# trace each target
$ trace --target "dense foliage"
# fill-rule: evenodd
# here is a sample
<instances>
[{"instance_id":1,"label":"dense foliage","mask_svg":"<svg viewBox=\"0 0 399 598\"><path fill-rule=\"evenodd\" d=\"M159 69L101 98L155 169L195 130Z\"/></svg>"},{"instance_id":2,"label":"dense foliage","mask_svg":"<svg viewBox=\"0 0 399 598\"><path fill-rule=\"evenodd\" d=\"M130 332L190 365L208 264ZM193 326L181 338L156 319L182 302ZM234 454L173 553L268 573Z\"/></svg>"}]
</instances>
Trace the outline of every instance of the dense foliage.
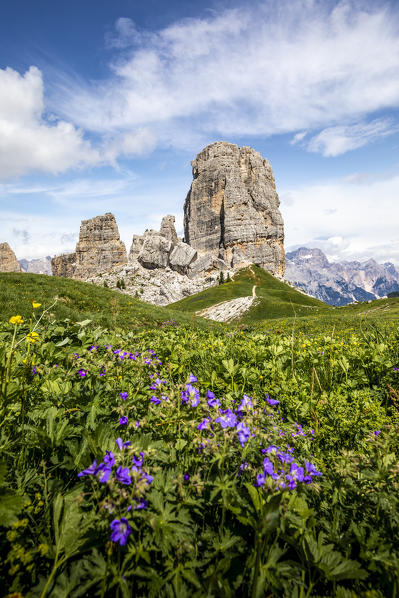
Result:
<instances>
[{"instance_id":1,"label":"dense foliage","mask_svg":"<svg viewBox=\"0 0 399 598\"><path fill-rule=\"evenodd\" d=\"M43 307L33 302L32 319L15 316L0 327L0 525L0 582L4 594L27 597L130 596L200 597L337 596L341 598L398 596L399 589L399 332L397 324L342 330L285 328L281 330L199 329L168 320L153 330L108 330L89 322L55 321L52 308L39 320Z\"/></svg>"}]
</instances>

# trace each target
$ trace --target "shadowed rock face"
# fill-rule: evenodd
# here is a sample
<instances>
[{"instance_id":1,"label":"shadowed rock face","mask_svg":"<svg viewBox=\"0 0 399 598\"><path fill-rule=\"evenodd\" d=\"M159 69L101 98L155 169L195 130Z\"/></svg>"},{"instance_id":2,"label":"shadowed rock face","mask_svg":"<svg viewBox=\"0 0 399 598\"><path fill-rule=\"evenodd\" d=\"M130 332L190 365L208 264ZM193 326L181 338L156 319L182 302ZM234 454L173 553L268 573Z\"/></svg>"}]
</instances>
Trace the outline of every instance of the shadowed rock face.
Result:
<instances>
[{"instance_id":1,"label":"shadowed rock face","mask_svg":"<svg viewBox=\"0 0 399 598\"><path fill-rule=\"evenodd\" d=\"M124 243L120 240L119 231L114 216L110 212L91 219L81 221L79 240L77 244L75 253L57 257L52 259L52 267L53 275L58 276L72 277L83 280L102 272L105 272L115 267L125 264L127 261L126 249Z\"/></svg>"},{"instance_id":2,"label":"shadowed rock face","mask_svg":"<svg viewBox=\"0 0 399 598\"><path fill-rule=\"evenodd\" d=\"M55 276L70 278L73 278L76 266L76 252L71 254L66 254L59 256L53 257L51 260L52 275Z\"/></svg>"},{"instance_id":3,"label":"shadowed rock face","mask_svg":"<svg viewBox=\"0 0 399 598\"><path fill-rule=\"evenodd\" d=\"M200 152L192 163L194 179L186 199L184 209L184 219L185 241L200 253L222 259L230 267L234 268L247 263L255 263L274 274L283 275L285 267L283 219L279 210L279 200L276 190L272 169L268 161L263 159L259 153L249 147L241 147L225 142L217 142L208 146Z\"/></svg>"},{"instance_id":4,"label":"shadowed rock face","mask_svg":"<svg viewBox=\"0 0 399 598\"><path fill-rule=\"evenodd\" d=\"M13 251L7 242L2 242L4 243L0 243L0 272L21 272L21 268Z\"/></svg>"}]
</instances>

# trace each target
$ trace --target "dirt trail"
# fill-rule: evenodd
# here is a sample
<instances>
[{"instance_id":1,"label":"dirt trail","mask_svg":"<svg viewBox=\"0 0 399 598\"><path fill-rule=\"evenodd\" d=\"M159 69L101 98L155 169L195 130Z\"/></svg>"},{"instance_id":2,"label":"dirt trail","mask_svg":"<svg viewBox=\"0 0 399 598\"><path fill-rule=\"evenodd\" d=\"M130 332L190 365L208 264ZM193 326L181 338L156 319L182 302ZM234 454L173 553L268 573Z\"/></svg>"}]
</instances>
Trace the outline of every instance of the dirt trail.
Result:
<instances>
[{"instance_id":1,"label":"dirt trail","mask_svg":"<svg viewBox=\"0 0 399 598\"><path fill-rule=\"evenodd\" d=\"M256 291L257 285L255 284L252 289L252 297L255 298L256 298ZM250 270L255 280L256 280L256 276L253 270L252 264L250 267Z\"/></svg>"},{"instance_id":2,"label":"dirt trail","mask_svg":"<svg viewBox=\"0 0 399 598\"><path fill-rule=\"evenodd\" d=\"M250 308L257 297L256 292L257 285L255 283L252 288L252 293L250 296L240 297L235 299L222 302L200 311L196 312L196 315L220 322L228 322L239 318ZM251 265L250 270L255 280L257 279Z\"/></svg>"}]
</instances>

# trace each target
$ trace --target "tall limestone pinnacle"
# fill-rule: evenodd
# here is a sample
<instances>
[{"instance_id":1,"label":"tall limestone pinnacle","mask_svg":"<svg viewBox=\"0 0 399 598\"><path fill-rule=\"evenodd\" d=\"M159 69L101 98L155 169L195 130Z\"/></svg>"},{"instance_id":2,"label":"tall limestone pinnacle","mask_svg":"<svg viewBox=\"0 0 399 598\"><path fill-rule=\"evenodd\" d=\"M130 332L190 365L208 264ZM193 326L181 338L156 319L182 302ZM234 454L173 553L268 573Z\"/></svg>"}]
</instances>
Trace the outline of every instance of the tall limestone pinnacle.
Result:
<instances>
[{"instance_id":1,"label":"tall limestone pinnacle","mask_svg":"<svg viewBox=\"0 0 399 598\"><path fill-rule=\"evenodd\" d=\"M279 199L277 194L271 165L256 151L249 147L242 147L226 142L215 142L204 148L191 163L193 170L193 181L184 206L184 222L185 242L202 254L207 254L225 261L228 267L235 268L242 264L255 263L274 274L283 275L285 268L284 239L284 224L279 208Z\"/></svg>"}]
</instances>

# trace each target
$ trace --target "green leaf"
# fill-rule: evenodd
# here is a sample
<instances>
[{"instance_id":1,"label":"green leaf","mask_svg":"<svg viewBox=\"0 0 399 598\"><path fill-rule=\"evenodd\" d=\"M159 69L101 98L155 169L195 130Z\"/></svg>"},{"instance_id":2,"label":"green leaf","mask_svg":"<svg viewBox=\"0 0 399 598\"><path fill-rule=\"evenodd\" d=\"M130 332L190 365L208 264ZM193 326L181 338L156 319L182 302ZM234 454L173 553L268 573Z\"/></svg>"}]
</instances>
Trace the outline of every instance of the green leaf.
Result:
<instances>
[{"instance_id":1,"label":"green leaf","mask_svg":"<svg viewBox=\"0 0 399 598\"><path fill-rule=\"evenodd\" d=\"M60 347L64 346L70 342L71 342L71 339L68 337L67 337L61 341L54 346L59 347Z\"/></svg>"},{"instance_id":2,"label":"green leaf","mask_svg":"<svg viewBox=\"0 0 399 598\"><path fill-rule=\"evenodd\" d=\"M17 516L21 512L28 501L28 497L23 497L12 491L7 491L0 494L0 525L7 527L11 525L17 521Z\"/></svg>"},{"instance_id":3,"label":"green leaf","mask_svg":"<svg viewBox=\"0 0 399 598\"><path fill-rule=\"evenodd\" d=\"M180 439L176 442L175 447L177 450L181 450L187 445L187 441L183 439Z\"/></svg>"}]
</instances>

